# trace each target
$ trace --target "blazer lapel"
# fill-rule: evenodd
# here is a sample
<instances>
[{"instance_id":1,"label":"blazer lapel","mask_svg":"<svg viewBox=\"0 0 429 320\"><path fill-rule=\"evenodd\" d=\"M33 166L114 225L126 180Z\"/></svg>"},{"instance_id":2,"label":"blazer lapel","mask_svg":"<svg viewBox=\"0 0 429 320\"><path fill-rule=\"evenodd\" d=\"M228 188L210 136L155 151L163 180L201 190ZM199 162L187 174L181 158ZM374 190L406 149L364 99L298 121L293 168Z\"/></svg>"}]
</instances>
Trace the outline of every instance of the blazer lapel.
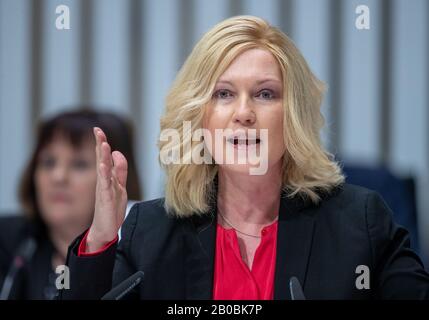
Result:
<instances>
[{"instance_id":1,"label":"blazer lapel","mask_svg":"<svg viewBox=\"0 0 429 320\"><path fill-rule=\"evenodd\" d=\"M285 300L291 299L289 284L290 278L294 276L297 277L301 285L304 289L309 256L311 251L313 237L315 226L314 218L308 210L304 210L305 206L303 202L296 199L292 200L288 198L283 194L281 199L278 224L277 247L274 292L274 299Z\"/></svg>"},{"instance_id":2,"label":"blazer lapel","mask_svg":"<svg viewBox=\"0 0 429 320\"><path fill-rule=\"evenodd\" d=\"M190 232L187 232L188 240L186 241L187 245L185 255L186 290L185 295L185 299L212 299L213 282L214 274L214 266L216 231L217 220L216 217L216 205L214 205L210 211L202 216L191 218L192 222L192 228Z\"/></svg>"}]
</instances>

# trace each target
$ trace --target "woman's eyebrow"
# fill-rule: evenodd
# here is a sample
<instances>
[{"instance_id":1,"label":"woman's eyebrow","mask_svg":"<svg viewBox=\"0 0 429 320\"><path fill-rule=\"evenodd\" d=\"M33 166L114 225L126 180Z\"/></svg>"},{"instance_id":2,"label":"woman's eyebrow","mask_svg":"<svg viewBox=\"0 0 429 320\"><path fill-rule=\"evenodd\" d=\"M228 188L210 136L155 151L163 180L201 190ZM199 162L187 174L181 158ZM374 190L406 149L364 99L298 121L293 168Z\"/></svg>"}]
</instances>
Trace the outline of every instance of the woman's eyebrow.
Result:
<instances>
[{"instance_id":1,"label":"woman's eyebrow","mask_svg":"<svg viewBox=\"0 0 429 320\"><path fill-rule=\"evenodd\" d=\"M280 80L276 78L271 78L272 77L268 78L264 78L256 81L257 86L258 85L268 82L272 82L281 83L281 80ZM221 80L223 79L216 81L216 85L223 84L227 84L233 86L233 84L232 82L227 80Z\"/></svg>"},{"instance_id":2,"label":"woman's eyebrow","mask_svg":"<svg viewBox=\"0 0 429 320\"><path fill-rule=\"evenodd\" d=\"M233 86L233 83L231 81L225 80L218 80L216 83L216 85L221 84L227 84Z\"/></svg>"},{"instance_id":3,"label":"woman's eyebrow","mask_svg":"<svg viewBox=\"0 0 429 320\"><path fill-rule=\"evenodd\" d=\"M273 82L280 83L282 82L278 79L276 78L267 78L259 80L256 82L258 85L268 82Z\"/></svg>"}]
</instances>

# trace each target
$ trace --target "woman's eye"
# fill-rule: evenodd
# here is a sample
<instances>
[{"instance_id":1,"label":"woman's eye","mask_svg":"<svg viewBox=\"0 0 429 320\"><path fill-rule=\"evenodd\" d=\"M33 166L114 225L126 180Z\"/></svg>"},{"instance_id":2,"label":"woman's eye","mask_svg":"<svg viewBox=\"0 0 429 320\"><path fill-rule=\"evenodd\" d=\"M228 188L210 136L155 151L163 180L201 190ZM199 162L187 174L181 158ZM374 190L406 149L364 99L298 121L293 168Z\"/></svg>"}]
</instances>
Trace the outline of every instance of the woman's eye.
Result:
<instances>
[{"instance_id":1,"label":"woman's eye","mask_svg":"<svg viewBox=\"0 0 429 320\"><path fill-rule=\"evenodd\" d=\"M72 163L73 168L77 169L82 170L88 169L90 167L90 163L88 161L79 159L78 160L74 160Z\"/></svg>"},{"instance_id":2,"label":"woman's eye","mask_svg":"<svg viewBox=\"0 0 429 320\"><path fill-rule=\"evenodd\" d=\"M227 99L231 97L232 97L232 93L228 90L224 89L219 89L221 90L217 90L214 94L214 97L218 99Z\"/></svg>"},{"instance_id":3,"label":"woman's eye","mask_svg":"<svg viewBox=\"0 0 429 320\"><path fill-rule=\"evenodd\" d=\"M40 159L38 163L38 166L45 169L49 169L54 167L56 163L55 159L51 157L47 157Z\"/></svg>"},{"instance_id":4,"label":"woman's eye","mask_svg":"<svg viewBox=\"0 0 429 320\"><path fill-rule=\"evenodd\" d=\"M271 100L275 98L275 97L274 93L270 90L265 89L265 90L260 91L257 95L257 97L267 100Z\"/></svg>"}]
</instances>

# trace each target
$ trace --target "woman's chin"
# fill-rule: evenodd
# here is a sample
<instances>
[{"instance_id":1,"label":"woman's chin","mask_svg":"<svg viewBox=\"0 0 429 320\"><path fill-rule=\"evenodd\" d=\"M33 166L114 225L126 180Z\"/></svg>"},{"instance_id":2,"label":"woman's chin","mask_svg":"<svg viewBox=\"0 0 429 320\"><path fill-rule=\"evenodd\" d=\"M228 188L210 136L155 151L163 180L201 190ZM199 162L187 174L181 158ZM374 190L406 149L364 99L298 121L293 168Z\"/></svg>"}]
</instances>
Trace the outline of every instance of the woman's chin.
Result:
<instances>
[{"instance_id":1,"label":"woman's chin","mask_svg":"<svg viewBox=\"0 0 429 320\"><path fill-rule=\"evenodd\" d=\"M78 220L76 216L76 211L71 208L65 208L63 207L61 211L57 210L56 211L52 211L43 215L43 219L46 224L51 227L56 228L63 228L75 224L76 220Z\"/></svg>"},{"instance_id":2,"label":"woman's chin","mask_svg":"<svg viewBox=\"0 0 429 320\"><path fill-rule=\"evenodd\" d=\"M241 174L242 175L252 175L251 173L256 167L257 166L247 163L243 164L223 164L219 166L219 170L222 170L229 173Z\"/></svg>"}]
</instances>

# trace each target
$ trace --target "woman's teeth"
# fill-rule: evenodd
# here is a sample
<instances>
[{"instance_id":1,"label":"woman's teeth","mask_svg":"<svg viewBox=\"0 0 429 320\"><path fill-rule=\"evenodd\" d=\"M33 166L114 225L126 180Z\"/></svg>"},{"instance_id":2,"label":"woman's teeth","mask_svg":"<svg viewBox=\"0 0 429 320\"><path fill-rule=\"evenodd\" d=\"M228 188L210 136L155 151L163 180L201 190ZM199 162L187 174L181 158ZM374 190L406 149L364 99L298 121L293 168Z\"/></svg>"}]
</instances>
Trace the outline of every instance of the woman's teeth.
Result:
<instances>
[{"instance_id":1,"label":"woman's teeth","mask_svg":"<svg viewBox=\"0 0 429 320\"><path fill-rule=\"evenodd\" d=\"M241 139L235 138L232 140L233 141L229 140L230 144L231 142L235 145L249 145L258 144L260 143L260 139L259 138L255 139Z\"/></svg>"}]
</instances>

